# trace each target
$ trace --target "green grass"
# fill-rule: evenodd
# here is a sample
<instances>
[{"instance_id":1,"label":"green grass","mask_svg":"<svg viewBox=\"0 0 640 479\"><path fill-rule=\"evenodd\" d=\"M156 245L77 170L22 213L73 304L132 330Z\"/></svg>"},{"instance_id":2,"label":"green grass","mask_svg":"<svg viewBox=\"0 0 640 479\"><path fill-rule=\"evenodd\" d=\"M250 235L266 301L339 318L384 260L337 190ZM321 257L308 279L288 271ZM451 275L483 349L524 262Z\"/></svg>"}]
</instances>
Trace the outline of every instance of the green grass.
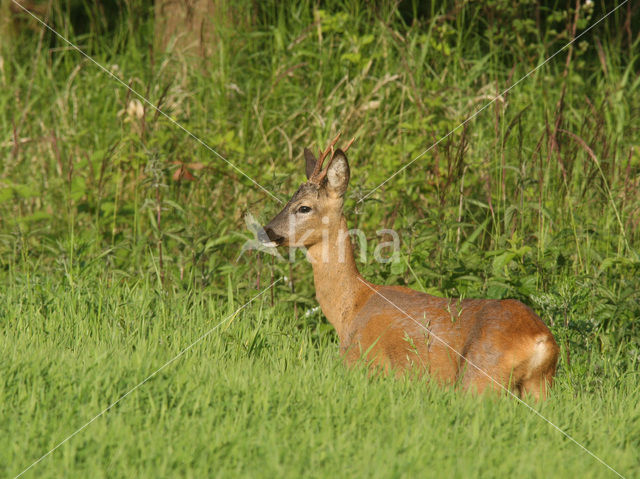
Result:
<instances>
[{"instance_id":1,"label":"green grass","mask_svg":"<svg viewBox=\"0 0 640 479\"><path fill-rule=\"evenodd\" d=\"M423 476L430 477L562 476L608 477L606 469L524 406L509 398L480 400L421 381L369 377L365 371L344 368L332 337L324 330L299 326L286 308L272 307L261 297L37 465L26 477L90 476L94 477L177 476L325 477L331 475L355 477ZM228 316L228 305L201 292L165 297L152 285L142 282L129 286L88 277L71 289L43 277L21 278L5 292L4 316L15 320L3 326L1 345L3 374L0 460L2 476L15 475ZM640 389L636 373L602 378L585 353L572 361L576 365L563 370L548 402L533 407L624 475L632 478L640 472L637 452L640 445Z\"/></svg>"},{"instance_id":2,"label":"green grass","mask_svg":"<svg viewBox=\"0 0 640 479\"><path fill-rule=\"evenodd\" d=\"M27 21L0 44L0 472L13 477L240 307L275 278L287 277L31 469L25 476L218 476L503 477L614 477L610 471L513 398L481 399L419 381L376 377L343 367L334 332L317 311L309 265L299 256L293 265L251 252L239 257L241 245L251 236L242 218L245 210L266 221L280 206L166 119L147 109L141 119L127 112L133 96L63 42ZM574 15L559 2L445 2L439 11L406 1L397 9L353 2L241 4L233 15L244 28L221 27L219 50L206 62L148 49L154 31L148 1L107 4L121 15L110 24L91 2L70 2L71 9L55 8L49 19L56 28L281 199L286 199L303 179L302 148L321 146L339 130L358 139L349 153L353 173L346 208L347 220L370 237L369 258L358 263L366 278L383 284L403 284L445 296L517 298L532 306L551 327L564 353L550 400L534 408L628 478L640 475L640 380L640 101L638 11L622 8L577 43L568 62L566 50L363 202L365 194L569 41ZM385 265L372 261L380 228L395 228L402 237L400 254ZM604 14L610 2L599 2L579 15L578 33ZM173 176L182 162L198 179L178 182Z\"/></svg>"}]
</instances>

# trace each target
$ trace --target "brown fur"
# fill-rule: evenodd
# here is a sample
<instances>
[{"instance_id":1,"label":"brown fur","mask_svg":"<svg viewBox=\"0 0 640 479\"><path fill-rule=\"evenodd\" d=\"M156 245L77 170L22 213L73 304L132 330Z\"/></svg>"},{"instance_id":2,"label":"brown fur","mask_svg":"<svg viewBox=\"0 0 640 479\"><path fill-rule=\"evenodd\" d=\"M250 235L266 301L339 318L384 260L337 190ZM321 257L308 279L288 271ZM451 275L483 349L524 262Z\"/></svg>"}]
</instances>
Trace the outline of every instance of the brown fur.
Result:
<instances>
[{"instance_id":1,"label":"brown fur","mask_svg":"<svg viewBox=\"0 0 640 479\"><path fill-rule=\"evenodd\" d=\"M280 245L305 246L313 267L316 296L324 314L337 331L342 351L348 364L354 364L363 359L383 371L413 371L430 376L442 383L459 383L464 389L479 392L506 388L520 395L530 394L535 398L545 398L553 380L559 349L547 325L528 307L517 300L451 299L441 298L400 286L373 285L362 278L357 269L345 219L342 213L342 196L349 178L347 157L338 149L337 160L330 163L328 179L319 185L308 183L302 186L282 211L265 228L269 238ZM311 212L299 213L300 205L311 207Z\"/></svg>"},{"instance_id":2,"label":"brown fur","mask_svg":"<svg viewBox=\"0 0 640 479\"><path fill-rule=\"evenodd\" d=\"M402 287L368 285L373 288L362 306L353 317L340 336L341 348L349 364L353 364L363 357L374 365L385 370L403 370L409 368L428 374L442 383L459 383L464 388L481 393L487 388L498 391L504 386L521 395L529 393L537 399L546 397L547 388L552 384L558 355L558 347L548 328L530 308L515 300L493 300L469 299L460 301L437 297Z\"/></svg>"}]
</instances>

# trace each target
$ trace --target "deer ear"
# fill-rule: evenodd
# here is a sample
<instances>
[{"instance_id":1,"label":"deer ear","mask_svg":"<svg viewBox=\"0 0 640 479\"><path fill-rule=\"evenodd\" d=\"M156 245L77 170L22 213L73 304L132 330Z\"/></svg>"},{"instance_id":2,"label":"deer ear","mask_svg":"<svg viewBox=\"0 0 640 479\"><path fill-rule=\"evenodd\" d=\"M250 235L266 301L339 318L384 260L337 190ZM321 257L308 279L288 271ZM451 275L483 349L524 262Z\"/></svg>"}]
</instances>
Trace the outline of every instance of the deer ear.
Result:
<instances>
[{"instance_id":1,"label":"deer ear","mask_svg":"<svg viewBox=\"0 0 640 479\"><path fill-rule=\"evenodd\" d=\"M304 154L306 166L305 165L306 171L306 175L307 179L309 179L313 172L315 168L317 160L316 159L312 152L307 148L304 149Z\"/></svg>"},{"instance_id":2,"label":"deer ear","mask_svg":"<svg viewBox=\"0 0 640 479\"><path fill-rule=\"evenodd\" d=\"M344 152L340 148L334 152L333 160L328 168L326 176L327 178L327 187L330 194L335 197L342 197L346 191L350 177L350 171L347 158Z\"/></svg>"}]
</instances>

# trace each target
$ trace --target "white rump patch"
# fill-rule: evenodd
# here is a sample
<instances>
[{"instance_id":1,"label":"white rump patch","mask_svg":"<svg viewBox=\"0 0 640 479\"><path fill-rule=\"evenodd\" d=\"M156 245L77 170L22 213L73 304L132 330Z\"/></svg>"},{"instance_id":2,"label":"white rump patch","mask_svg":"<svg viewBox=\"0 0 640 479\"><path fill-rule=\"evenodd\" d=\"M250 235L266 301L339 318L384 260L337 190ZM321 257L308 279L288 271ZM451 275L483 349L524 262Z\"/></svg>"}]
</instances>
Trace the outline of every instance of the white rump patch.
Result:
<instances>
[{"instance_id":1,"label":"white rump patch","mask_svg":"<svg viewBox=\"0 0 640 479\"><path fill-rule=\"evenodd\" d=\"M533 350L533 353L530 358L529 364L532 369L536 369L542 365L548 358L548 347L549 345L547 336L543 335L536 338Z\"/></svg>"}]
</instances>

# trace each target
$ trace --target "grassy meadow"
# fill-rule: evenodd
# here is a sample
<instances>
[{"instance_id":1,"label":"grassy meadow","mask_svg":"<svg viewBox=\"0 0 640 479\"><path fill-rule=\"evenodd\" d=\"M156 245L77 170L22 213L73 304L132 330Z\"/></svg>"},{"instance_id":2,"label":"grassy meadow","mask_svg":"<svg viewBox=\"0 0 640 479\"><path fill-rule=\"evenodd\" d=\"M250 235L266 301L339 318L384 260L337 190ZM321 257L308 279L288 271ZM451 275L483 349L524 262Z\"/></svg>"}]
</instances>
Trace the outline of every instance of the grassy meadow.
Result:
<instances>
[{"instance_id":1,"label":"grassy meadow","mask_svg":"<svg viewBox=\"0 0 640 479\"><path fill-rule=\"evenodd\" d=\"M216 26L216 47L208 59L196 58L177 48L154 49L153 6L147 0L102 2L52 2L46 22L170 117L164 116L34 20L16 13L0 42L0 475L15 477L94 418L92 422L25 473L26 477L585 477L638 477L640 464L640 7L629 1L530 76L518 81L621 2L572 2L448 1L433 5L407 1L383 6L364 2L238 2ZM382 284L402 284L442 296L516 298L533 307L551 328L562 350L556 382L548 401L530 406L598 457L606 466L514 398L476 398L420 380L371 377L364 369L347 370L340 359L336 335L316 307L311 268L300 253L293 263L241 247L252 235L244 214L266 222L304 179L302 148L320 149L338 131L357 140L349 151L352 176L345 212L350 225L366 232L368 254L357 263L366 278ZM373 251L384 239L375 232L389 227L401 234L400 250L386 263L374 262ZM418 159L371 194L372 190L420 154ZM270 193L264 192L224 160L228 160ZM476 117L427 150L477 111ZM177 127L172 118L216 152ZM95 416L131 391L101 416Z\"/></svg>"}]
</instances>

